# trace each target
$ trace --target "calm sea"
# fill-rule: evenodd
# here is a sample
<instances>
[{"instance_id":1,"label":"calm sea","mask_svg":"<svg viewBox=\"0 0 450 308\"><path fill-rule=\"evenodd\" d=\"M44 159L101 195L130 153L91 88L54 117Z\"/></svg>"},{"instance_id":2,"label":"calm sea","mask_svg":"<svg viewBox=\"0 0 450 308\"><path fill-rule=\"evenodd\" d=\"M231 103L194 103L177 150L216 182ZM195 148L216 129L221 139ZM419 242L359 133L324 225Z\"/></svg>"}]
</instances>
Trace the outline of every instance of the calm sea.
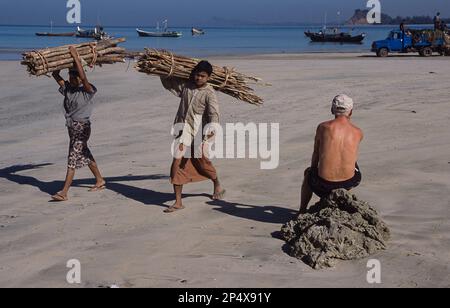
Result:
<instances>
[{"instance_id":1,"label":"calm sea","mask_svg":"<svg viewBox=\"0 0 450 308\"><path fill-rule=\"evenodd\" d=\"M372 41L386 38L390 30L397 26L381 26L343 27L342 30L352 30L356 34L364 32L368 35L362 44L316 43L312 43L304 34L305 30L319 31L319 26L306 27L244 27L222 28L205 28L206 35L193 37L189 28L173 28L169 30L182 31L183 37L179 38L139 38L135 28L127 27L105 27L106 32L115 37L126 37L127 41L123 46L131 50L141 50L145 47L167 49L190 56L197 57L229 55L275 53L337 52L369 52ZM50 32L50 26L0 26L0 60L15 60L20 58L20 53L25 50L36 49L84 42L88 39L66 37L39 37L34 34L38 32ZM53 33L74 32L74 27L53 27ZM155 30L147 27L148 32Z\"/></svg>"}]
</instances>

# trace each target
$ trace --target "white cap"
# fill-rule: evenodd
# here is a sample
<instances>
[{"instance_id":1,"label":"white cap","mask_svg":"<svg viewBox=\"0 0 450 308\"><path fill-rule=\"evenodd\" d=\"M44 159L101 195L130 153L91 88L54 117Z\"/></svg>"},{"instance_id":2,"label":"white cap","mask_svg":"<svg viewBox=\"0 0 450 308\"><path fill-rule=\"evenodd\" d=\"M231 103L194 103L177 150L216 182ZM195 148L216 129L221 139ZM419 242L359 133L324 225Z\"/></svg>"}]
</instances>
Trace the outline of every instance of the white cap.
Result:
<instances>
[{"instance_id":1,"label":"white cap","mask_svg":"<svg viewBox=\"0 0 450 308\"><path fill-rule=\"evenodd\" d=\"M344 94L340 94L333 99L332 106L332 113L335 114L343 114L349 112L353 109L354 105L353 99L348 96Z\"/></svg>"}]
</instances>

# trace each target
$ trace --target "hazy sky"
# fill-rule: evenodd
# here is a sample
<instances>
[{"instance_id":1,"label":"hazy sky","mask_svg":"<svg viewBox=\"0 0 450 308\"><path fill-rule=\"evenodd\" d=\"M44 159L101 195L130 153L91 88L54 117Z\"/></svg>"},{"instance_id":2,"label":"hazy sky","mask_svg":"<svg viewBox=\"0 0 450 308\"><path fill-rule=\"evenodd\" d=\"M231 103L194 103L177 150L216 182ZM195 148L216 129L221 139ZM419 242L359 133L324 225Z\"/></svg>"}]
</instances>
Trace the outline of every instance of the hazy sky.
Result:
<instances>
[{"instance_id":1,"label":"hazy sky","mask_svg":"<svg viewBox=\"0 0 450 308\"><path fill-rule=\"evenodd\" d=\"M329 21L338 20L337 11L342 11L341 21L348 19L353 13L354 9L365 8L367 0L220 0L120 0L80 0L82 7L82 24L95 24L98 17L103 25L127 25L131 26L146 25L154 25L157 20L169 19L171 25L208 25L215 19L237 20L242 21L266 23L291 22L309 23L323 21L325 12L327 12ZM0 24L47 24L52 20L59 25L66 25L67 0L0 0ZM445 17L450 17L450 0L381 0L383 12L392 16L427 15L432 15L439 10Z\"/></svg>"}]
</instances>

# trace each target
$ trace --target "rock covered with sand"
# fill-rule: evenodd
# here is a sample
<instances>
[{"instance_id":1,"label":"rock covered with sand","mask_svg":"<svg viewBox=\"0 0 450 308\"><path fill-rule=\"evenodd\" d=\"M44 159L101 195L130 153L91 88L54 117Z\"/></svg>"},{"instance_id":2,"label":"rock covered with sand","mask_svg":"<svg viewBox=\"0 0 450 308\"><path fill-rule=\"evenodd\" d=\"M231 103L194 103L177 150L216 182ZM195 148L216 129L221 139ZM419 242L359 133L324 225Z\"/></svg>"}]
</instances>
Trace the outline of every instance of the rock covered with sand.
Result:
<instances>
[{"instance_id":1,"label":"rock covered with sand","mask_svg":"<svg viewBox=\"0 0 450 308\"><path fill-rule=\"evenodd\" d=\"M307 214L302 215L282 227L282 237L288 243L290 255L299 259L316 269L334 266L335 259L350 260L368 257L378 251L386 249L386 243L390 237L390 232L387 226L378 216L377 212L366 202L358 200L356 196L345 190L336 190L329 196L323 199L309 209Z\"/></svg>"}]
</instances>

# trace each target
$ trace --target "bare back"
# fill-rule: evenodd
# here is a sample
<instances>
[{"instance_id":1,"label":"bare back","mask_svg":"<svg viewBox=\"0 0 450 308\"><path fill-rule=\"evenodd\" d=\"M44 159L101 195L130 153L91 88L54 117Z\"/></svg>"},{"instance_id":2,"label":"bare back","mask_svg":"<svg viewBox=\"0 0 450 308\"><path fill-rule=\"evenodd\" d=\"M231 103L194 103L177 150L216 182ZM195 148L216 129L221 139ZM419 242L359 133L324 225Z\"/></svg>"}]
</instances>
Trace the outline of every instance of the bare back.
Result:
<instances>
[{"instance_id":1,"label":"bare back","mask_svg":"<svg viewBox=\"0 0 450 308\"><path fill-rule=\"evenodd\" d=\"M363 138L363 133L359 128L353 125L347 117L339 117L334 120L323 123L318 127L316 138L316 152L318 163L319 176L326 180L334 182L345 181L351 179L355 174L355 165L358 159L359 145Z\"/></svg>"}]
</instances>

